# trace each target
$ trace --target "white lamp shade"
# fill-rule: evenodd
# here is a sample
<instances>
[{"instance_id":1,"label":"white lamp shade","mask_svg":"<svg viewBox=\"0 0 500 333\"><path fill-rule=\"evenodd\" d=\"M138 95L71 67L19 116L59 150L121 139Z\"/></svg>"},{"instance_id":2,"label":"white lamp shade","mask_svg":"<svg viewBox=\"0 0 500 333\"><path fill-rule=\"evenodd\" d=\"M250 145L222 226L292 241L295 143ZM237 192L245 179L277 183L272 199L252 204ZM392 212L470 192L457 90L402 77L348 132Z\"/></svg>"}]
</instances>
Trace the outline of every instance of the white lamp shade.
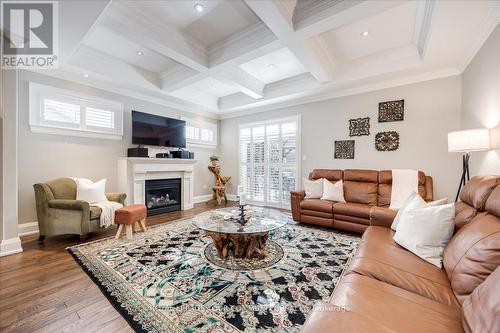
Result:
<instances>
[{"instance_id":1,"label":"white lamp shade","mask_svg":"<svg viewBox=\"0 0 500 333\"><path fill-rule=\"evenodd\" d=\"M485 128L486 129L476 129L456 131L448 133L448 152L466 152L487 150L490 149L490 138L489 129Z\"/></svg>"}]
</instances>

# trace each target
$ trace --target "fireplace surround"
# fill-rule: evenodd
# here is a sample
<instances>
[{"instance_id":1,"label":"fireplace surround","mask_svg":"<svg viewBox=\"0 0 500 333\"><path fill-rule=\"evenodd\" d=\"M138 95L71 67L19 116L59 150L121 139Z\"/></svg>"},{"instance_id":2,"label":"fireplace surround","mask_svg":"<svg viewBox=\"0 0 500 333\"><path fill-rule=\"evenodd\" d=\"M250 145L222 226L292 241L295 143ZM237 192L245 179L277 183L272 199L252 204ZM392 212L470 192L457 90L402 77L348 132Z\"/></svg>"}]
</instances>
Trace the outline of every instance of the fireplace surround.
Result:
<instances>
[{"instance_id":1,"label":"fireplace surround","mask_svg":"<svg viewBox=\"0 0 500 333\"><path fill-rule=\"evenodd\" d=\"M127 204L143 204L147 205L147 200L146 183L150 181L177 179L180 183L180 189L179 194L181 210L187 210L193 208L193 194L194 190L193 185L193 174L194 166L198 161L191 159L144 158L127 157L118 159L117 181L118 179L118 190L127 194ZM166 200L166 197L162 199L160 195L159 203Z\"/></svg>"}]
</instances>

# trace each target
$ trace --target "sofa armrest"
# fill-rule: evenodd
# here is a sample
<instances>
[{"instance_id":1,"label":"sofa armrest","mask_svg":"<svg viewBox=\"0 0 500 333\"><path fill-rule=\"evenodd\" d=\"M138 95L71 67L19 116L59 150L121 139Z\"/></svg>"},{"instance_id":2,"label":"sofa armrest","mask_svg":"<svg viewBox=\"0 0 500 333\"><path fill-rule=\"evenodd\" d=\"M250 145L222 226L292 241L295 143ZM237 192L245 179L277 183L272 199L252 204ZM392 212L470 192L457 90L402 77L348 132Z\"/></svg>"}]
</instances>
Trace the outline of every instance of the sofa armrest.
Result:
<instances>
[{"instance_id":1,"label":"sofa armrest","mask_svg":"<svg viewBox=\"0 0 500 333\"><path fill-rule=\"evenodd\" d=\"M301 217L300 210L300 202L304 199L305 195L305 191L303 190L299 190L297 191L291 191L291 204L292 216L294 221L300 221Z\"/></svg>"},{"instance_id":2,"label":"sofa armrest","mask_svg":"<svg viewBox=\"0 0 500 333\"><path fill-rule=\"evenodd\" d=\"M373 206L370 211L370 226L381 226L383 227L390 228L395 217L397 213L397 211L392 210L392 209L374 206Z\"/></svg>"},{"instance_id":3,"label":"sofa armrest","mask_svg":"<svg viewBox=\"0 0 500 333\"><path fill-rule=\"evenodd\" d=\"M105 193L106 196L109 201L112 201L120 203L123 205L125 205L125 200L127 196L125 193Z\"/></svg>"},{"instance_id":4,"label":"sofa armrest","mask_svg":"<svg viewBox=\"0 0 500 333\"><path fill-rule=\"evenodd\" d=\"M57 209L76 210L80 210L82 211L89 210L89 203L85 201L79 200L56 199L51 199L53 200L48 201L48 206L51 208Z\"/></svg>"}]
</instances>

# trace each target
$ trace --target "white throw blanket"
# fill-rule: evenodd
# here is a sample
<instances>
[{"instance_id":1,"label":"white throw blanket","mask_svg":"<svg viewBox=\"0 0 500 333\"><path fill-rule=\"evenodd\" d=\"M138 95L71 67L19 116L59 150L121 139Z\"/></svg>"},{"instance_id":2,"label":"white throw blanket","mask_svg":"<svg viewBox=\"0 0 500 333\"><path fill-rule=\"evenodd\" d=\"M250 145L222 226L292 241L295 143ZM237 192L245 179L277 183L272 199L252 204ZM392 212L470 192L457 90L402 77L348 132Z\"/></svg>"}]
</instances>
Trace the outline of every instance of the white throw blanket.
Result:
<instances>
[{"instance_id":1,"label":"white throw blanket","mask_svg":"<svg viewBox=\"0 0 500 333\"><path fill-rule=\"evenodd\" d=\"M115 211L123 206L122 204L117 202L105 200L106 201L94 202L89 202L90 205L98 207L101 209L100 220L100 228L106 228L114 224ZM80 181L88 183L88 182L93 183L88 179L72 177L76 184L77 188L77 200L78 198L78 188L81 183ZM105 194L101 193L100 197L104 197L105 199Z\"/></svg>"},{"instance_id":2,"label":"white throw blanket","mask_svg":"<svg viewBox=\"0 0 500 333\"><path fill-rule=\"evenodd\" d=\"M390 209L399 209L412 192L418 192L418 170L396 169L392 169L392 181L391 198Z\"/></svg>"},{"instance_id":3,"label":"white throw blanket","mask_svg":"<svg viewBox=\"0 0 500 333\"><path fill-rule=\"evenodd\" d=\"M116 210L123 207L123 205L117 202L109 201L103 201L105 202L101 202L93 203L90 205L99 207L102 211L100 217L100 225L102 228L106 228L114 224L115 210Z\"/></svg>"}]
</instances>

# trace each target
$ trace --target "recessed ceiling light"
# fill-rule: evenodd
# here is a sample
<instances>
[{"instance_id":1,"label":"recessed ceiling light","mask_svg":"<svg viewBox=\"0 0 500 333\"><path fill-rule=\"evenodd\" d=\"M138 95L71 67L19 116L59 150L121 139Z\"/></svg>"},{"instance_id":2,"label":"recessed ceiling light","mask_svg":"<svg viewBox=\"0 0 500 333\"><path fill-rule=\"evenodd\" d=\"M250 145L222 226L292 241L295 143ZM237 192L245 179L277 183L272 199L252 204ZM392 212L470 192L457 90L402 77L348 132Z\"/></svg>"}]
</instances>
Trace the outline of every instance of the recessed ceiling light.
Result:
<instances>
[{"instance_id":1,"label":"recessed ceiling light","mask_svg":"<svg viewBox=\"0 0 500 333\"><path fill-rule=\"evenodd\" d=\"M136 54L140 56L142 56L144 54L143 51L139 51L141 50L137 51L136 50Z\"/></svg>"},{"instance_id":2,"label":"recessed ceiling light","mask_svg":"<svg viewBox=\"0 0 500 333\"><path fill-rule=\"evenodd\" d=\"M85 78L88 78L89 76L89 75L85 73L81 75Z\"/></svg>"},{"instance_id":3,"label":"recessed ceiling light","mask_svg":"<svg viewBox=\"0 0 500 333\"><path fill-rule=\"evenodd\" d=\"M366 37L367 36L369 35L369 31L364 31L363 33L362 31L362 36Z\"/></svg>"},{"instance_id":4,"label":"recessed ceiling light","mask_svg":"<svg viewBox=\"0 0 500 333\"><path fill-rule=\"evenodd\" d=\"M194 8L195 11L200 13L203 12L204 8L204 6L202 4L198 3L196 3L193 8Z\"/></svg>"},{"instance_id":5,"label":"recessed ceiling light","mask_svg":"<svg viewBox=\"0 0 500 333\"><path fill-rule=\"evenodd\" d=\"M270 69L275 69L275 65L273 64L269 64L268 67Z\"/></svg>"}]
</instances>

